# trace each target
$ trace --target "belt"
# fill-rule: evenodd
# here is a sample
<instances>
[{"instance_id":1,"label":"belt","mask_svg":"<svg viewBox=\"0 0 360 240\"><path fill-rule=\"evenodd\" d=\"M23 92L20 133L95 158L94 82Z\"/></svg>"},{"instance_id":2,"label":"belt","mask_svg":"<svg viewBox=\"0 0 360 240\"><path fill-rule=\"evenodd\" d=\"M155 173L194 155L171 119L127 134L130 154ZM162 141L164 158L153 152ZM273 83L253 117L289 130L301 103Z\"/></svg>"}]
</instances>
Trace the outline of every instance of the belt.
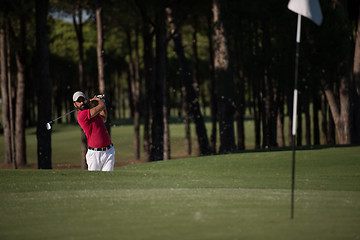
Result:
<instances>
[{"instance_id":1,"label":"belt","mask_svg":"<svg viewBox=\"0 0 360 240\"><path fill-rule=\"evenodd\" d=\"M112 142L109 146L101 148L94 148L90 147L88 148L89 150L100 151L106 151L112 147L113 146Z\"/></svg>"}]
</instances>

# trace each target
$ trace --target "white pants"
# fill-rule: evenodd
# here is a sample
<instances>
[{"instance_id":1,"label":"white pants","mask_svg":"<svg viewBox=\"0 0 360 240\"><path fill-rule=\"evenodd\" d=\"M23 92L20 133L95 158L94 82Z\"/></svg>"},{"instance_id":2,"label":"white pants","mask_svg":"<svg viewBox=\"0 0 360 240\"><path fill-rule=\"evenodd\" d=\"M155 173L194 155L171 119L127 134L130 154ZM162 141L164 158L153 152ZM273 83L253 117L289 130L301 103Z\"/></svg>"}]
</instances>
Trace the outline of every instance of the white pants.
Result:
<instances>
[{"instance_id":1,"label":"white pants","mask_svg":"<svg viewBox=\"0 0 360 240\"><path fill-rule=\"evenodd\" d=\"M86 159L89 171L113 171L114 169L115 155L115 151L114 147L112 147L106 151L96 151L88 149L86 156Z\"/></svg>"}]
</instances>

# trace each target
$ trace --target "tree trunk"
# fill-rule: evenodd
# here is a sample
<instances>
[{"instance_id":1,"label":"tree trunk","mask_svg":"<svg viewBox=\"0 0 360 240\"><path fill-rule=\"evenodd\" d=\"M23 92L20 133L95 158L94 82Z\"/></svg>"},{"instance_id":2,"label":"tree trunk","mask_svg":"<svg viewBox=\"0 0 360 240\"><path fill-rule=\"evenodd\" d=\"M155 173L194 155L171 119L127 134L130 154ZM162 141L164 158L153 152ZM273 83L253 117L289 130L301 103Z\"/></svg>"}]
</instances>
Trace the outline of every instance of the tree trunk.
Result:
<instances>
[{"instance_id":1,"label":"tree trunk","mask_svg":"<svg viewBox=\"0 0 360 240\"><path fill-rule=\"evenodd\" d=\"M183 81L186 91L186 100L189 105L189 109L195 123L196 131L198 138L200 149L200 155L207 155L211 153L204 121L200 108L199 99L194 88L193 83L193 79L191 76L187 61L184 54L184 50L182 42L181 32L179 27L177 25L176 20L173 15L172 9L166 8L167 17L169 22L172 35L174 42L174 51L176 52L182 71Z\"/></svg>"},{"instance_id":2,"label":"tree trunk","mask_svg":"<svg viewBox=\"0 0 360 240\"><path fill-rule=\"evenodd\" d=\"M236 89L235 91L236 101L235 117L236 121L236 126L237 150L245 150L245 131L244 126L245 104L245 81L243 67L243 60L240 54L236 54L235 60L235 64L236 74L234 80L234 85ZM243 51L242 43L240 39L235 39L235 52L242 53Z\"/></svg>"},{"instance_id":3,"label":"tree trunk","mask_svg":"<svg viewBox=\"0 0 360 240\"><path fill-rule=\"evenodd\" d=\"M8 71L7 70L8 86L8 92L9 112L10 132L11 150L12 162L15 170L16 169L17 169L15 154L16 150L15 143L15 113L14 115L15 110L14 106L15 92L15 84L12 83L12 73L10 69L11 69L11 43L10 45L11 40L10 35L10 30L9 33L7 37L7 55L6 64ZM9 30L11 29L11 25L9 20L8 22L8 26Z\"/></svg>"},{"instance_id":4,"label":"tree trunk","mask_svg":"<svg viewBox=\"0 0 360 240\"><path fill-rule=\"evenodd\" d=\"M262 108L261 87L262 89L260 78L260 73L257 71L251 74L252 79L253 100L253 104L254 114L253 112L254 120L254 124L255 144L255 149L260 149L261 145L261 112ZM261 45L258 31L256 30L253 39L254 39L254 43L255 53L251 55L255 56L254 55L260 51L259 46ZM259 29L258 28L257 24L255 24L254 29ZM259 67L258 64L257 67Z\"/></svg>"},{"instance_id":5,"label":"tree trunk","mask_svg":"<svg viewBox=\"0 0 360 240\"><path fill-rule=\"evenodd\" d=\"M102 5L102 0L97 0L96 16L97 34L97 56L98 70L98 74L99 88L100 94L105 94L105 82L104 63L104 42L103 33L102 14L102 10L103 12Z\"/></svg>"},{"instance_id":6,"label":"tree trunk","mask_svg":"<svg viewBox=\"0 0 360 240\"><path fill-rule=\"evenodd\" d=\"M194 63L193 70L193 83L197 98L200 99L200 85L199 66L198 48L197 45L198 42L197 37L197 17L193 15L193 20L191 25L192 27L192 39L193 59ZM194 147L195 156L199 156L201 155L198 137L197 133L195 136Z\"/></svg>"},{"instance_id":7,"label":"tree trunk","mask_svg":"<svg viewBox=\"0 0 360 240\"><path fill-rule=\"evenodd\" d=\"M215 72L214 59L214 55L213 38L212 40L213 33L212 20L211 16L207 16L208 24L208 31L207 31L209 46L209 61L210 83L210 97L211 119L211 123L212 125L210 141L210 146L213 153L216 153L217 149L216 145L217 137L217 100L215 81Z\"/></svg>"},{"instance_id":8,"label":"tree trunk","mask_svg":"<svg viewBox=\"0 0 360 240\"><path fill-rule=\"evenodd\" d=\"M156 71L156 77L154 82L151 87L152 91L152 113L153 117L152 128L152 142L151 155L150 160L155 161L162 160L164 152L164 137L163 100L163 84L165 81L166 75L165 77L166 71L165 67L166 61L166 45L167 47L165 36L165 14L163 8L157 13L156 20L156 63L155 67Z\"/></svg>"},{"instance_id":9,"label":"tree trunk","mask_svg":"<svg viewBox=\"0 0 360 240\"><path fill-rule=\"evenodd\" d=\"M144 156L144 161L150 161L151 149L150 129L151 103L151 83L154 82L154 70L153 72L154 67L153 44L153 34L151 33L145 12L141 5L138 5L141 11L143 20L143 31L144 53L143 57L144 67L145 88L144 109L144 134L143 138Z\"/></svg>"},{"instance_id":10,"label":"tree trunk","mask_svg":"<svg viewBox=\"0 0 360 240\"><path fill-rule=\"evenodd\" d=\"M98 76L99 88L100 94L106 95L105 96L108 101L107 102L108 111L107 120L105 124L107 130L110 136L111 132L111 125L110 127L112 113L109 112L109 106L111 106L112 101L110 92L111 88L110 86L110 90L106 89L105 68L104 58L105 53L104 49L103 22L103 16L102 0L97 0L96 5L97 5L96 12L97 37L97 54Z\"/></svg>"},{"instance_id":11,"label":"tree trunk","mask_svg":"<svg viewBox=\"0 0 360 240\"><path fill-rule=\"evenodd\" d=\"M188 155L186 156L190 156L192 151L191 130L189 115L189 106L186 100L186 93L185 86L182 86L183 100L183 108L185 113L184 114L185 135L185 153Z\"/></svg>"},{"instance_id":12,"label":"tree trunk","mask_svg":"<svg viewBox=\"0 0 360 240\"><path fill-rule=\"evenodd\" d=\"M354 143L360 143L360 4L359 6L358 16L357 23L357 28L355 42L355 48L353 64L353 73L356 91L355 97L354 116Z\"/></svg>"},{"instance_id":13,"label":"tree trunk","mask_svg":"<svg viewBox=\"0 0 360 240\"><path fill-rule=\"evenodd\" d=\"M51 118L51 113L52 109L51 104L51 86L49 64L49 49L47 19L49 0L40 0L36 2L36 51L37 55L36 68L36 74L38 82L38 122L37 129L38 151L38 169L52 169L51 158L51 131L46 130L46 124Z\"/></svg>"},{"instance_id":14,"label":"tree trunk","mask_svg":"<svg viewBox=\"0 0 360 240\"><path fill-rule=\"evenodd\" d=\"M328 131L327 114L327 108L326 97L324 93L322 93L321 96L321 135L320 133L321 137L320 144L325 145L329 144L328 143Z\"/></svg>"},{"instance_id":15,"label":"tree trunk","mask_svg":"<svg viewBox=\"0 0 360 240\"><path fill-rule=\"evenodd\" d=\"M168 85L166 76L164 76L163 81L163 122L164 128L163 139L164 143L163 148L164 148L163 153L163 160L168 160L171 158L170 151L170 139L169 120L169 103L168 98L169 100L168 93ZM168 54L167 53L166 48L165 51L165 56ZM165 58L165 62L166 61L166 57Z\"/></svg>"},{"instance_id":16,"label":"tree trunk","mask_svg":"<svg viewBox=\"0 0 360 240\"><path fill-rule=\"evenodd\" d=\"M341 135L340 144L350 144L351 142L351 123L350 118L351 120L350 114L351 116L350 109L350 80L348 75L347 74L341 78L340 83L339 91L340 103L340 113L341 123L335 122L336 123L336 127L337 129L341 128Z\"/></svg>"},{"instance_id":17,"label":"tree trunk","mask_svg":"<svg viewBox=\"0 0 360 240\"><path fill-rule=\"evenodd\" d=\"M275 85L272 78L270 70L271 68L271 55L270 53L271 49L270 36L268 24L264 20L263 26L263 30L264 34L262 44L263 47L262 50L264 57L263 64L262 68L264 69L263 76L263 100L264 106L263 114L264 112L263 119L263 147L266 148L277 146L276 141L276 123L277 119L276 102L275 103L276 96Z\"/></svg>"},{"instance_id":18,"label":"tree trunk","mask_svg":"<svg viewBox=\"0 0 360 240\"><path fill-rule=\"evenodd\" d=\"M285 145L284 126L284 97L282 92L281 96L279 93L278 96L278 106L279 106L277 110L277 142L279 147L284 147Z\"/></svg>"},{"instance_id":19,"label":"tree trunk","mask_svg":"<svg viewBox=\"0 0 360 240\"><path fill-rule=\"evenodd\" d=\"M15 131L16 149L16 166L22 166L26 165L26 151L25 128L25 66L26 66L25 62L26 56L25 58L26 44L25 46L26 26L25 20L22 15L20 22L20 38L19 36L20 44L21 48L16 50L17 79L16 107Z\"/></svg>"},{"instance_id":20,"label":"tree trunk","mask_svg":"<svg viewBox=\"0 0 360 240\"><path fill-rule=\"evenodd\" d=\"M335 125L334 120L331 113L331 112L330 108L327 112L328 112L328 132L327 141L329 145L334 145L336 144L335 135Z\"/></svg>"},{"instance_id":21,"label":"tree trunk","mask_svg":"<svg viewBox=\"0 0 360 240\"><path fill-rule=\"evenodd\" d=\"M268 75L265 72L263 86L264 86L263 93L263 114L262 123L263 129L263 148L269 148L274 146L272 143L273 138L272 125L272 111L273 105L272 96L272 85Z\"/></svg>"},{"instance_id":22,"label":"tree trunk","mask_svg":"<svg viewBox=\"0 0 360 240\"><path fill-rule=\"evenodd\" d=\"M318 114L320 107L320 105L319 98L317 90L313 95L313 136L314 134L313 141L315 142L313 142L315 146L320 144L319 125L319 119Z\"/></svg>"},{"instance_id":23,"label":"tree trunk","mask_svg":"<svg viewBox=\"0 0 360 240\"><path fill-rule=\"evenodd\" d=\"M129 115L132 119L134 116L134 106L133 97L131 89L131 85L134 78L134 68L132 64L134 63L130 62L129 61L129 66L127 74L127 82L129 91L128 92L129 111Z\"/></svg>"},{"instance_id":24,"label":"tree trunk","mask_svg":"<svg viewBox=\"0 0 360 240\"><path fill-rule=\"evenodd\" d=\"M340 105L338 105L334 95L326 83L322 80L322 86L323 84L325 94L329 104L334 122L338 138L339 144L351 144L350 121L350 106L349 79L345 76L340 79L339 94L340 100L339 98Z\"/></svg>"},{"instance_id":25,"label":"tree trunk","mask_svg":"<svg viewBox=\"0 0 360 240\"><path fill-rule=\"evenodd\" d=\"M84 56L83 43L84 43L82 27L83 27L82 20L82 8L80 5L76 7L75 6L72 15L74 28L76 33L78 44L78 49L79 61L78 65L79 77L79 86L81 89L85 87L84 76ZM76 21L76 17L78 17L78 22Z\"/></svg>"},{"instance_id":26,"label":"tree trunk","mask_svg":"<svg viewBox=\"0 0 360 240\"><path fill-rule=\"evenodd\" d=\"M83 92L85 88L85 94L87 94L88 95L84 80L84 54L83 45L84 39L83 41L82 20L82 8L80 4L76 8L75 6L72 15L73 19L73 23L75 30L78 42L78 49L79 61L78 65L79 79L79 87ZM81 165L82 169L87 169L86 157L87 147L87 139L85 134L81 128ZM78 24L76 21L76 13L77 11L78 19Z\"/></svg>"},{"instance_id":27,"label":"tree trunk","mask_svg":"<svg viewBox=\"0 0 360 240\"><path fill-rule=\"evenodd\" d=\"M135 159L140 159L140 97L141 93L140 89L141 89L140 67L139 46L139 38L138 29L136 29L135 44L135 61L134 65L135 69L135 75L133 87L134 109L134 136L136 136L136 139L134 139L134 147L136 146L137 150L136 151ZM135 154L135 149L134 152Z\"/></svg>"},{"instance_id":28,"label":"tree trunk","mask_svg":"<svg viewBox=\"0 0 360 240\"><path fill-rule=\"evenodd\" d=\"M220 143L219 153L233 152L236 149L234 131L234 85L230 61L230 57L228 49L228 45L229 45L224 26L226 21L224 21L227 16L226 8L227 4L227 0L213 0L213 6L212 8L214 20L215 34L215 56L214 61L216 81L216 87L218 95L218 99Z\"/></svg>"},{"instance_id":29,"label":"tree trunk","mask_svg":"<svg viewBox=\"0 0 360 240\"><path fill-rule=\"evenodd\" d=\"M305 134L306 146L311 146L311 128L310 111L310 103L307 97L306 100L304 102L305 120L305 127L306 125Z\"/></svg>"},{"instance_id":30,"label":"tree trunk","mask_svg":"<svg viewBox=\"0 0 360 240\"><path fill-rule=\"evenodd\" d=\"M238 81L237 85L237 89L239 89L238 97L240 98L240 102L237 106L235 117L236 119L236 123L237 129L236 127L237 135L237 149L240 150L244 150L245 148L245 137L244 118L245 111L244 98L244 79L242 76Z\"/></svg>"},{"instance_id":31,"label":"tree trunk","mask_svg":"<svg viewBox=\"0 0 360 240\"><path fill-rule=\"evenodd\" d=\"M261 141L261 117L260 110L262 109L261 105L260 88L259 89L260 82L258 76L255 76L254 80L253 78L253 101L254 115L253 113L254 119L255 145L255 149L260 149Z\"/></svg>"},{"instance_id":32,"label":"tree trunk","mask_svg":"<svg viewBox=\"0 0 360 240\"><path fill-rule=\"evenodd\" d=\"M134 158L137 160L141 159L140 158L140 111L139 107L140 91L140 75L138 67L138 60L134 61L133 56L133 50L131 38L131 33L130 31L126 31L127 39L127 43L129 51L129 70L130 88L132 99L134 110L133 108L134 129L133 144ZM135 48L138 48L138 43L135 43ZM136 36L136 41L138 42L138 36Z\"/></svg>"},{"instance_id":33,"label":"tree trunk","mask_svg":"<svg viewBox=\"0 0 360 240\"><path fill-rule=\"evenodd\" d=\"M2 107L2 125L4 133L3 132L4 138L4 145L5 155L4 159L6 164L10 164L13 160L13 154L11 142L11 137L9 113L9 104L10 106L9 96L11 93L11 91L8 92L7 64L6 40L5 19L4 15L1 11L0 25L1 23L0 34L0 55L1 69L0 67L1 73L1 85Z\"/></svg>"},{"instance_id":34,"label":"tree trunk","mask_svg":"<svg viewBox=\"0 0 360 240\"><path fill-rule=\"evenodd\" d=\"M118 80L119 82L117 88L118 88L117 90L119 98L118 99L119 112L119 116L120 120L122 117L123 119L126 118L126 111L125 102L124 91L123 84L121 80L122 72L119 68L118 71Z\"/></svg>"},{"instance_id":35,"label":"tree trunk","mask_svg":"<svg viewBox=\"0 0 360 240\"><path fill-rule=\"evenodd\" d=\"M119 90L120 94L119 92L120 103L120 107L122 110L122 118L125 119L126 117L126 105L125 92L123 84L121 84L121 80L119 86Z\"/></svg>"},{"instance_id":36,"label":"tree trunk","mask_svg":"<svg viewBox=\"0 0 360 240\"><path fill-rule=\"evenodd\" d=\"M339 144L350 144L352 139L351 135L352 135L351 129L352 127L351 119L350 98L350 78L351 72L349 67L350 63L350 57L351 51L349 50L347 54L343 60L340 64L340 71L343 71L344 73L339 81L338 87L339 87L338 91L339 96L337 101L332 91L323 79L321 82L331 110L332 117L334 122ZM347 2L343 2L344 17L348 15L346 5ZM335 9L336 4L332 5Z\"/></svg>"}]
</instances>

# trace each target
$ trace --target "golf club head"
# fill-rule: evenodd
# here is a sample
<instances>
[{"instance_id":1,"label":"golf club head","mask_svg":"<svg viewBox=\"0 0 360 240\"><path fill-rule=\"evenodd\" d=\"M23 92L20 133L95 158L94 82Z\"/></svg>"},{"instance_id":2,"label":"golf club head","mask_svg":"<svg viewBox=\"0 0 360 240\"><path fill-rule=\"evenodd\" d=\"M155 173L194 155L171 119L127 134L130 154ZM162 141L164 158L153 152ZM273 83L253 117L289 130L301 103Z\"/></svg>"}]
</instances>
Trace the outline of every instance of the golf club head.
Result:
<instances>
[{"instance_id":1,"label":"golf club head","mask_svg":"<svg viewBox=\"0 0 360 240\"><path fill-rule=\"evenodd\" d=\"M47 131L48 129L49 131L52 127L50 123L50 122L46 124Z\"/></svg>"}]
</instances>

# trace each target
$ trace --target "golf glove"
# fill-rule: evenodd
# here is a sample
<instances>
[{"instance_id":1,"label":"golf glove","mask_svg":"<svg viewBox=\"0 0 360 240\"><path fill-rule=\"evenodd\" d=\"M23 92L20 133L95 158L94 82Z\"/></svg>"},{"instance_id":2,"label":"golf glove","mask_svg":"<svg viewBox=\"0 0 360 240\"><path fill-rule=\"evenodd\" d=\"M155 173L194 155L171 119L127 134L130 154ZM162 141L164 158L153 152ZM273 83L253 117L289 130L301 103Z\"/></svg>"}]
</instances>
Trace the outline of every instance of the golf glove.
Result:
<instances>
[{"instance_id":1,"label":"golf glove","mask_svg":"<svg viewBox=\"0 0 360 240\"><path fill-rule=\"evenodd\" d=\"M101 95L95 95L94 98L98 98L101 99L105 104L105 95L103 94L99 94Z\"/></svg>"}]
</instances>

